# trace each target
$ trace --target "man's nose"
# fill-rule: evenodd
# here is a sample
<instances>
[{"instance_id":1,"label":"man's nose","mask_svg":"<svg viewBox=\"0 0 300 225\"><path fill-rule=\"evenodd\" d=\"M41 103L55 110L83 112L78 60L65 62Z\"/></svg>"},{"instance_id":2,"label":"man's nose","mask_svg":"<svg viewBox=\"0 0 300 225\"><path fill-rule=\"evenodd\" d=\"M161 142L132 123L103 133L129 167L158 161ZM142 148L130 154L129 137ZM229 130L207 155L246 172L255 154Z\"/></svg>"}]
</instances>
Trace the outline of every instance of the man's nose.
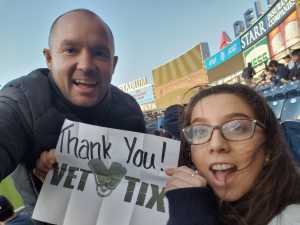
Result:
<instances>
[{"instance_id":1,"label":"man's nose","mask_svg":"<svg viewBox=\"0 0 300 225\"><path fill-rule=\"evenodd\" d=\"M94 58L91 52L87 50L83 50L80 54L78 59L78 63L77 65L78 69L84 72L88 73L94 70L95 67L94 62Z\"/></svg>"},{"instance_id":2,"label":"man's nose","mask_svg":"<svg viewBox=\"0 0 300 225\"><path fill-rule=\"evenodd\" d=\"M210 141L210 152L217 152L219 153L224 152L228 152L229 150L228 143L226 139L223 136L220 130L221 129L215 129L212 131L212 135Z\"/></svg>"}]
</instances>

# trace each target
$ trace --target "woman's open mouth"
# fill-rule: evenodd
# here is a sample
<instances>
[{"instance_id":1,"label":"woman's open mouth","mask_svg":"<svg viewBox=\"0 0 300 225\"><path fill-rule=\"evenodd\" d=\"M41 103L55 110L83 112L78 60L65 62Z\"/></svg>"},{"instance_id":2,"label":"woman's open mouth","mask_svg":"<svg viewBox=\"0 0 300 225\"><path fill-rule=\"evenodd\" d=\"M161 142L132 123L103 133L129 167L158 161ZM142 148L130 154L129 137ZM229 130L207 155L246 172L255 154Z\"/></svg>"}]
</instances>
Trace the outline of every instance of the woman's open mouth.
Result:
<instances>
[{"instance_id":1,"label":"woman's open mouth","mask_svg":"<svg viewBox=\"0 0 300 225\"><path fill-rule=\"evenodd\" d=\"M229 183L230 183L234 174L238 169L238 168L235 164L227 163L213 163L209 168L213 175L213 183L218 186L224 186Z\"/></svg>"}]
</instances>

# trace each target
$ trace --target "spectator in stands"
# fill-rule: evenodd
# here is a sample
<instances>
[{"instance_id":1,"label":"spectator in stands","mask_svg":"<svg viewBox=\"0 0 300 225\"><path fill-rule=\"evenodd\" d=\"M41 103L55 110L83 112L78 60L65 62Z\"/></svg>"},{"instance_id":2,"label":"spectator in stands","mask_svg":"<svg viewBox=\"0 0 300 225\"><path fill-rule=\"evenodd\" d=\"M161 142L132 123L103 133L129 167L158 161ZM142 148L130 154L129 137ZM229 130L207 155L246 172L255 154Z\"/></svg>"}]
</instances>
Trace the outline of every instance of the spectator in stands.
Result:
<instances>
[{"instance_id":1,"label":"spectator in stands","mask_svg":"<svg viewBox=\"0 0 300 225\"><path fill-rule=\"evenodd\" d=\"M251 63L249 62L246 68L245 67L242 73L242 77L245 81L247 85L251 85L252 83L253 76L255 75L255 72L254 68L253 68Z\"/></svg>"},{"instance_id":2,"label":"spectator in stands","mask_svg":"<svg viewBox=\"0 0 300 225\"><path fill-rule=\"evenodd\" d=\"M294 63L294 67L291 69L289 77L290 80L299 80L300 78L300 49L297 49L292 51L292 59Z\"/></svg>"},{"instance_id":3,"label":"spectator in stands","mask_svg":"<svg viewBox=\"0 0 300 225\"><path fill-rule=\"evenodd\" d=\"M292 58L290 54L287 54L287 55L283 57L284 63L285 61L285 66L287 67L289 71L294 67L294 60L293 62Z\"/></svg>"},{"instance_id":4,"label":"spectator in stands","mask_svg":"<svg viewBox=\"0 0 300 225\"><path fill-rule=\"evenodd\" d=\"M289 74L289 71L286 66L282 64L275 60L271 60L268 65L268 68L272 75L272 76L271 80L274 85L280 85L285 82L287 82Z\"/></svg>"},{"instance_id":5,"label":"spectator in stands","mask_svg":"<svg viewBox=\"0 0 300 225\"><path fill-rule=\"evenodd\" d=\"M261 74L261 79L257 84L257 85L266 84L270 83L271 81L272 75L270 71L267 66L266 67L262 73Z\"/></svg>"},{"instance_id":6,"label":"spectator in stands","mask_svg":"<svg viewBox=\"0 0 300 225\"><path fill-rule=\"evenodd\" d=\"M34 225L32 221L27 215L23 214L16 214L14 211L13 205L10 202L5 196L0 195L0 225Z\"/></svg>"},{"instance_id":7,"label":"spectator in stands","mask_svg":"<svg viewBox=\"0 0 300 225\"><path fill-rule=\"evenodd\" d=\"M169 138L174 139L176 139L172 133L165 129L161 127L159 129L155 129L153 132L153 134L157 136Z\"/></svg>"},{"instance_id":8,"label":"spectator in stands","mask_svg":"<svg viewBox=\"0 0 300 225\"><path fill-rule=\"evenodd\" d=\"M182 118L184 110L184 106L177 104L167 107L164 113L164 128L169 132L170 132L175 139L180 139L180 133Z\"/></svg>"},{"instance_id":9,"label":"spectator in stands","mask_svg":"<svg viewBox=\"0 0 300 225\"><path fill-rule=\"evenodd\" d=\"M181 158L184 166L167 169L166 173L170 176L166 186L167 195L169 202L170 217L168 225L272 225L300 225L300 177L299 170L292 158L283 137L276 117L264 99L252 89L242 84L229 85L225 84L212 87L201 91L192 98L185 112L184 125L183 131L185 138L182 143Z\"/></svg>"},{"instance_id":10,"label":"spectator in stands","mask_svg":"<svg viewBox=\"0 0 300 225\"><path fill-rule=\"evenodd\" d=\"M5 85L0 92L0 181L14 171L14 180L17 188L23 198L26 209L31 213L36 202L41 182L35 177L43 179L49 170L55 166L56 160L54 151L65 119L101 126L138 132L145 132L145 124L142 112L134 98L111 84L112 76L119 57L115 56L114 40L112 32L108 25L95 13L86 9L75 9L60 15L53 23L50 30L48 40L49 46L43 51L48 68L38 69Z\"/></svg>"}]
</instances>

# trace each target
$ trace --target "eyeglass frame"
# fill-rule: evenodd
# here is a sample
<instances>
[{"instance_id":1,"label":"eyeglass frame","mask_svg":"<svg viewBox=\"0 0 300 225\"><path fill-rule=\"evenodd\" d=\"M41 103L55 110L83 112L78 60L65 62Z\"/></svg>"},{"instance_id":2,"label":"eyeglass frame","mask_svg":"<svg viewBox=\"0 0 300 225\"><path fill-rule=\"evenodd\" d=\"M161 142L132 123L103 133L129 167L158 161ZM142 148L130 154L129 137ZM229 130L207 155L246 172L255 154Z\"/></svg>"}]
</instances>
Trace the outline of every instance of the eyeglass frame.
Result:
<instances>
[{"instance_id":1,"label":"eyeglass frame","mask_svg":"<svg viewBox=\"0 0 300 225\"><path fill-rule=\"evenodd\" d=\"M257 120L253 119L250 119L245 118L241 119L235 119L229 120L219 125L212 126L210 125L206 125L202 124L202 126L206 126L212 128L209 139L205 142L197 144L190 143L190 142L187 137L186 132L185 133L186 128L189 128L193 126L198 126L196 125L190 125L182 129L182 131L184 135L185 140L191 145L202 145L207 143L210 142L211 139L213 135L214 130L217 129L219 130L222 136L225 140L234 142L235 141L241 141L249 139L251 139L254 135L256 128L256 126L258 126L263 129L265 129L265 125L261 122ZM231 140L225 137L224 132L223 134L222 128L224 125L225 124L232 121L234 121L236 120L240 121L241 120L246 120L252 122L253 125L254 123L254 127L251 136L248 137L244 139L238 140Z\"/></svg>"}]
</instances>

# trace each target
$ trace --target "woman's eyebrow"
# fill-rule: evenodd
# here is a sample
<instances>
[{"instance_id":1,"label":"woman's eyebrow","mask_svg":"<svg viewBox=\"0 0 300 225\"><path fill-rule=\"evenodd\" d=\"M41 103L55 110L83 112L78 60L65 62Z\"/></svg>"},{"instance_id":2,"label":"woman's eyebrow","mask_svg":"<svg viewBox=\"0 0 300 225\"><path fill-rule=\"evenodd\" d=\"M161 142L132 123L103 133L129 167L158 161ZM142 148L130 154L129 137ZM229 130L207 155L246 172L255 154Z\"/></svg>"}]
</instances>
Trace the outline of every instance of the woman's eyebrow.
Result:
<instances>
[{"instance_id":1,"label":"woman's eyebrow","mask_svg":"<svg viewBox=\"0 0 300 225\"><path fill-rule=\"evenodd\" d=\"M233 112L235 113L231 113L224 116L224 119L227 120L238 117L241 118L241 117L244 118L249 119L252 117L244 113L239 113ZM206 123L207 120L205 118L198 117L194 118L191 122L191 124L196 123L194 122Z\"/></svg>"}]
</instances>

